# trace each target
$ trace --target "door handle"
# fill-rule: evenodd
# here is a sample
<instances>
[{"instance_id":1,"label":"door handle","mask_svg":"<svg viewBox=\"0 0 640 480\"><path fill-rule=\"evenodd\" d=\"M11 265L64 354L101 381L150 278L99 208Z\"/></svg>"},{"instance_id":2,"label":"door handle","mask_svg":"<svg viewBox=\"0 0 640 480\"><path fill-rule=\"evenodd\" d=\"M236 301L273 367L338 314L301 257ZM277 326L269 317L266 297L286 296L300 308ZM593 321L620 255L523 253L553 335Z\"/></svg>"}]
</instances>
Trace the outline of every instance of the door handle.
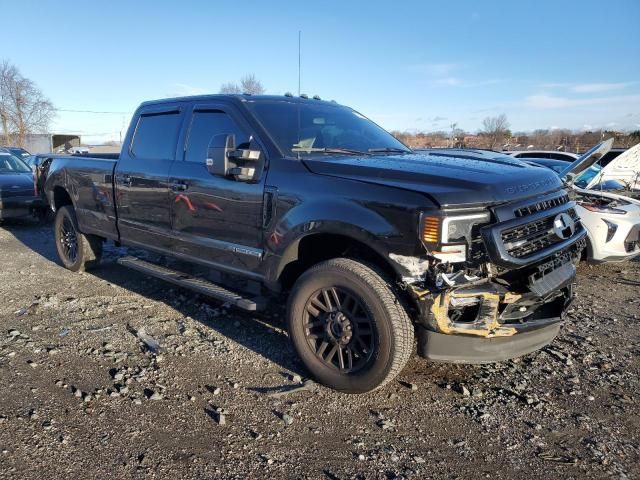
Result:
<instances>
[{"instance_id":1,"label":"door handle","mask_svg":"<svg viewBox=\"0 0 640 480\"><path fill-rule=\"evenodd\" d=\"M184 191L185 191L188 189L188 185L186 183L178 182L179 183L175 183L171 184L171 190L175 192Z\"/></svg>"}]
</instances>

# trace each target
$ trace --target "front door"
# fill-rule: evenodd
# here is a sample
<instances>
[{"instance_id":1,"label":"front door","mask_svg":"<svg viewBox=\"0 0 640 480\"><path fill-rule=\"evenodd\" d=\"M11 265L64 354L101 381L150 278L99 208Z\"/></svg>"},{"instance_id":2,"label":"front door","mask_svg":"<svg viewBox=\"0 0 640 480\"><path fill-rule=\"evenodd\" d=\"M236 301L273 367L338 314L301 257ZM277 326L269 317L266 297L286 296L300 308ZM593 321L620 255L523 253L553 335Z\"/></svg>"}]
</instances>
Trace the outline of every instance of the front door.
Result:
<instances>
[{"instance_id":1,"label":"front door","mask_svg":"<svg viewBox=\"0 0 640 480\"><path fill-rule=\"evenodd\" d=\"M126 243L137 244L163 250L170 250L172 245L171 238L171 225L169 189L168 178L171 165L174 160L183 115L178 105L164 105L160 106L152 106L139 112L135 129L129 133L129 150L124 149L117 165L115 176L118 224L121 240Z\"/></svg>"},{"instance_id":2,"label":"front door","mask_svg":"<svg viewBox=\"0 0 640 480\"><path fill-rule=\"evenodd\" d=\"M248 125L231 106L216 104L202 104L194 107L187 120L188 126L185 130L182 155L172 166L169 174L171 219L176 252L205 261L224 270L239 273L256 273L262 260L262 211L265 171L264 149L261 150L259 160L249 160L256 173L250 180L242 180L232 175L223 176L211 174L207 168L206 162L209 143L214 136L234 134L236 148L260 148Z\"/></svg>"}]
</instances>

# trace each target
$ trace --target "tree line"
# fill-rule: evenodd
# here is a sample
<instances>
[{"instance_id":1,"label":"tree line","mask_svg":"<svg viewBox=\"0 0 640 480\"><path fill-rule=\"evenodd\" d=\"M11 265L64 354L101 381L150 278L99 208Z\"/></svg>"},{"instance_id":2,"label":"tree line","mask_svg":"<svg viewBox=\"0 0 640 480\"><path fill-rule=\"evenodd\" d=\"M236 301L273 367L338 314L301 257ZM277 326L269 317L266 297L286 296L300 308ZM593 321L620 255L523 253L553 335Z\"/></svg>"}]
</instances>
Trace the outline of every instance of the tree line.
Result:
<instances>
[{"instance_id":1,"label":"tree line","mask_svg":"<svg viewBox=\"0 0 640 480\"><path fill-rule=\"evenodd\" d=\"M611 130L595 131L582 131L566 129L537 129L531 132L518 132L512 133L506 114L502 114L495 117L487 117L483 120L481 129L475 133L466 132L458 127L456 123L451 124L448 131L443 130L426 132L391 131L393 135L407 145L413 148L449 147L458 148L476 148L496 150L519 150L534 149L563 151L581 153L603 140L614 138L614 147L621 148L628 148L640 142L640 130L628 132L620 132Z\"/></svg>"}]
</instances>

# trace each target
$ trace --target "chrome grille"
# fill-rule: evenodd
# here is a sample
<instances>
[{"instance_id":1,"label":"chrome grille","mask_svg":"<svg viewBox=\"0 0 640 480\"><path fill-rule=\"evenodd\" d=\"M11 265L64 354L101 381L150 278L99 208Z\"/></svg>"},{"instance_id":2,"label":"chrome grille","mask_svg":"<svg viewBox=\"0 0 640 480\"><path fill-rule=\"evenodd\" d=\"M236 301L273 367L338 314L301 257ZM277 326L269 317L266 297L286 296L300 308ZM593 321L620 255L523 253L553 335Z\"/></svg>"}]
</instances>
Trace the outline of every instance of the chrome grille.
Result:
<instances>
[{"instance_id":1,"label":"chrome grille","mask_svg":"<svg viewBox=\"0 0 640 480\"><path fill-rule=\"evenodd\" d=\"M515 217L523 217L559 206L565 204L569 202L569 196L566 194L561 196L550 199L537 202L533 204L518 208L514 211Z\"/></svg>"},{"instance_id":2,"label":"chrome grille","mask_svg":"<svg viewBox=\"0 0 640 480\"><path fill-rule=\"evenodd\" d=\"M553 226L555 214L532 222L507 229L501 232L501 237L508 254L517 258L525 258L537 252L562 241L553 231ZM574 209L571 208L566 211L578 225L578 217Z\"/></svg>"}]
</instances>

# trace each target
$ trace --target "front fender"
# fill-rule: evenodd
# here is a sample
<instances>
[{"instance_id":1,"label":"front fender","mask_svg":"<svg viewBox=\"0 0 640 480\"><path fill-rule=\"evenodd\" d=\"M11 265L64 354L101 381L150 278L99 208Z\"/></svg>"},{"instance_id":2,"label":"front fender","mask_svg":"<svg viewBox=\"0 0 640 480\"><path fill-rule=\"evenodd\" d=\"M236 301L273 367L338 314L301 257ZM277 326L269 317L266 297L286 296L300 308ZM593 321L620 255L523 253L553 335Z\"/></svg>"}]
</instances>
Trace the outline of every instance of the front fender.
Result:
<instances>
[{"instance_id":1,"label":"front fender","mask_svg":"<svg viewBox=\"0 0 640 480\"><path fill-rule=\"evenodd\" d=\"M400 277L406 274L398 264L389 260L389 253L406 254L413 254L416 246L416 237L409 238L409 234L416 234L414 229L408 232L401 229L398 224L394 224L393 219L398 219L398 215L393 215L395 208L389 205L369 205L338 199L324 199L308 201L292 208L279 218L273 227L265 233L266 257L267 267L266 276L269 281L275 282L286 265L298 258L298 249L301 240L308 236L322 234L338 235L350 238L365 245L381 255Z\"/></svg>"}]
</instances>

